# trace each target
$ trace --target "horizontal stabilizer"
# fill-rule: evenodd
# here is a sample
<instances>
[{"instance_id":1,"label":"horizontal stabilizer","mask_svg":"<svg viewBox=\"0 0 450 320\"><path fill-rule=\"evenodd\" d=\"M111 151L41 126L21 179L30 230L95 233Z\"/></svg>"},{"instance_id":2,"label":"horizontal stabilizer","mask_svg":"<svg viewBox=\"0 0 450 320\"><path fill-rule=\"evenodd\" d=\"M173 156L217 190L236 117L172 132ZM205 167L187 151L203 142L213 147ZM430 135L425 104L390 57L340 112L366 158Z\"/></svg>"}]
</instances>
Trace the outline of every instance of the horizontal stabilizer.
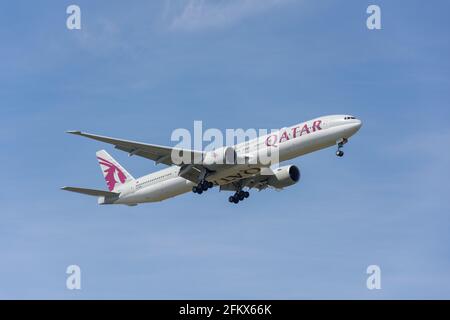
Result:
<instances>
[{"instance_id":1,"label":"horizontal stabilizer","mask_svg":"<svg viewBox=\"0 0 450 320\"><path fill-rule=\"evenodd\" d=\"M64 187L60 189L63 190L64 190L78 193L93 196L97 196L110 197L119 196L120 193L106 191L93 189L80 188L74 187Z\"/></svg>"}]
</instances>

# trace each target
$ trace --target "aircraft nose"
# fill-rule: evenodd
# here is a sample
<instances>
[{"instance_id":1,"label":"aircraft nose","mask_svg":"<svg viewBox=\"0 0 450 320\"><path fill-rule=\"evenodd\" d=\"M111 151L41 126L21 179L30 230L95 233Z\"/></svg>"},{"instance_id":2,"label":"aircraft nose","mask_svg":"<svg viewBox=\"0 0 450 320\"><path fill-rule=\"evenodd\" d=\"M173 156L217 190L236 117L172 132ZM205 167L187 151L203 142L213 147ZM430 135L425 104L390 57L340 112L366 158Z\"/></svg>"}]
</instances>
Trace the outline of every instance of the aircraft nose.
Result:
<instances>
[{"instance_id":1,"label":"aircraft nose","mask_svg":"<svg viewBox=\"0 0 450 320\"><path fill-rule=\"evenodd\" d=\"M357 131L361 128L362 124L362 121L358 119L356 119L355 122L354 126L355 126L356 131Z\"/></svg>"}]
</instances>

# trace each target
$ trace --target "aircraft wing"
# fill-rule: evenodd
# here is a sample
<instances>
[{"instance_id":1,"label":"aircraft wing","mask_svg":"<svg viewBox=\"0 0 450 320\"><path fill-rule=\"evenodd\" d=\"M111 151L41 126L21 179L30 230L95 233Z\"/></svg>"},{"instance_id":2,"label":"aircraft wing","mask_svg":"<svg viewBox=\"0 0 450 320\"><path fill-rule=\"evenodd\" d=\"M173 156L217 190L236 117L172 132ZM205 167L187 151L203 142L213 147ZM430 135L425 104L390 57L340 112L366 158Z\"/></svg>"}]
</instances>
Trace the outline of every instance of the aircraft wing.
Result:
<instances>
[{"instance_id":1,"label":"aircraft wing","mask_svg":"<svg viewBox=\"0 0 450 320\"><path fill-rule=\"evenodd\" d=\"M270 176L274 174L272 169L268 168L264 168L264 174L257 174L253 176L234 181L228 184L221 185L220 188L221 191L236 191L243 187L247 187L251 189L256 189L260 191L270 187L269 180Z\"/></svg>"},{"instance_id":2,"label":"aircraft wing","mask_svg":"<svg viewBox=\"0 0 450 320\"><path fill-rule=\"evenodd\" d=\"M200 157L198 159L202 159L204 153L197 151L174 148L126 140L119 139L87 133L79 131L66 131L68 133L85 137L96 140L113 145L117 149L127 152L130 156L135 155L140 156L155 161L157 164L162 163L170 166L174 164L171 156L173 151L179 152L180 156L184 154L190 154L192 164L194 157Z\"/></svg>"},{"instance_id":3,"label":"aircraft wing","mask_svg":"<svg viewBox=\"0 0 450 320\"><path fill-rule=\"evenodd\" d=\"M64 190L78 193L92 196L96 196L113 197L118 196L120 193L106 191L93 189L80 188L76 187L63 187L60 189Z\"/></svg>"}]
</instances>

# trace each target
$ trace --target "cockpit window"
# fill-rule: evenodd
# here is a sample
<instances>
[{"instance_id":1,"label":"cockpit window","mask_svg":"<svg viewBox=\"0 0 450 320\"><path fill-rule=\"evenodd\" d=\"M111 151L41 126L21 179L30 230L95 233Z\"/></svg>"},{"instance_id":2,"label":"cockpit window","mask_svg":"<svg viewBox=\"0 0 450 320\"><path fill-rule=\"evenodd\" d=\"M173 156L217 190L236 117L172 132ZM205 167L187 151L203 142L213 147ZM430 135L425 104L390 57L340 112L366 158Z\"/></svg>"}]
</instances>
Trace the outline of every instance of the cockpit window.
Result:
<instances>
[{"instance_id":1,"label":"cockpit window","mask_svg":"<svg viewBox=\"0 0 450 320\"><path fill-rule=\"evenodd\" d=\"M349 117L344 117L344 120L356 119L356 118L352 116L347 116Z\"/></svg>"}]
</instances>

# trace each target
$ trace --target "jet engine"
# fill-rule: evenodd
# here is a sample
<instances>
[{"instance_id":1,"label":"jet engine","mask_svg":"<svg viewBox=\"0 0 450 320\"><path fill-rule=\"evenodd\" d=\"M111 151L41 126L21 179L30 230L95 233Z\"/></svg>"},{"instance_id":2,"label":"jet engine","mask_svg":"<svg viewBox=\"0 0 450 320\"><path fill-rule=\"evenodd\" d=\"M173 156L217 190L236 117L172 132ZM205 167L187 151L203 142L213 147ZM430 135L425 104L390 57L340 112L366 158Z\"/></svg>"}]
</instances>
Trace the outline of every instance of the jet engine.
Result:
<instances>
[{"instance_id":1,"label":"jet engine","mask_svg":"<svg viewBox=\"0 0 450 320\"><path fill-rule=\"evenodd\" d=\"M298 167L294 165L290 165L288 166L281 167L274 170L274 175L270 176L268 180L268 184L273 187L278 188L282 188L290 186L295 184L299 181L301 176L300 171Z\"/></svg>"}]
</instances>

